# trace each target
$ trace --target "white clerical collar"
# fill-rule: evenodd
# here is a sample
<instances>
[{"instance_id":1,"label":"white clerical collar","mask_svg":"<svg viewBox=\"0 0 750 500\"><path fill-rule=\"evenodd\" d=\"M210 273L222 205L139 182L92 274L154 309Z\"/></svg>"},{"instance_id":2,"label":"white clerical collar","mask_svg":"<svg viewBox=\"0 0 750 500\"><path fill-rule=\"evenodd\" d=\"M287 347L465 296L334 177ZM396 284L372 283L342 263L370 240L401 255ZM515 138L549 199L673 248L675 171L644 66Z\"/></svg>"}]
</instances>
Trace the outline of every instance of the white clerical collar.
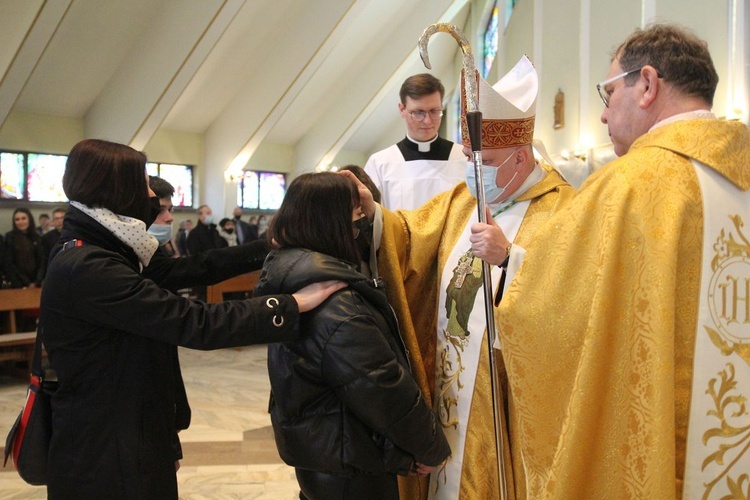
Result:
<instances>
[{"instance_id":1,"label":"white clerical collar","mask_svg":"<svg viewBox=\"0 0 750 500\"><path fill-rule=\"evenodd\" d=\"M666 125L679 121L694 119L716 119L716 116L709 110L696 110L674 115L658 122L649 129L649 132Z\"/></svg>"},{"instance_id":2,"label":"white clerical collar","mask_svg":"<svg viewBox=\"0 0 750 500\"><path fill-rule=\"evenodd\" d=\"M432 143L436 141L439 135L436 135L431 141L423 142L417 141L410 137L408 133L406 135L407 139L414 143L418 146L418 152L430 152Z\"/></svg>"},{"instance_id":3,"label":"white clerical collar","mask_svg":"<svg viewBox=\"0 0 750 500\"><path fill-rule=\"evenodd\" d=\"M497 203L491 203L488 205L493 213L504 208L509 205L514 204L516 198L524 193L546 177L546 171L537 163L532 171L519 188L507 199Z\"/></svg>"}]
</instances>

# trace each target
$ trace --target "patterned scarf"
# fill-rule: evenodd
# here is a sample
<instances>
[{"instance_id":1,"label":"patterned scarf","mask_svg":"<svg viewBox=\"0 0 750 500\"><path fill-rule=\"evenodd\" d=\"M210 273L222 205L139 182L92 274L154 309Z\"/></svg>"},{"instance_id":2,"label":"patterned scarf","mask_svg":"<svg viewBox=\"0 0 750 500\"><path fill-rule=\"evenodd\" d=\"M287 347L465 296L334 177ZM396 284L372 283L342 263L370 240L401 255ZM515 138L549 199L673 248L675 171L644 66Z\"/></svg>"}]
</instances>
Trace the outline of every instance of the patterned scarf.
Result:
<instances>
[{"instance_id":1,"label":"patterned scarf","mask_svg":"<svg viewBox=\"0 0 750 500\"><path fill-rule=\"evenodd\" d=\"M116 214L109 209L97 207L92 208L76 201L71 201L71 205L80 210L95 220L107 229L122 242L131 248L135 253L142 267L147 267L159 244L156 238L147 233L146 226L143 221L130 217Z\"/></svg>"}]
</instances>

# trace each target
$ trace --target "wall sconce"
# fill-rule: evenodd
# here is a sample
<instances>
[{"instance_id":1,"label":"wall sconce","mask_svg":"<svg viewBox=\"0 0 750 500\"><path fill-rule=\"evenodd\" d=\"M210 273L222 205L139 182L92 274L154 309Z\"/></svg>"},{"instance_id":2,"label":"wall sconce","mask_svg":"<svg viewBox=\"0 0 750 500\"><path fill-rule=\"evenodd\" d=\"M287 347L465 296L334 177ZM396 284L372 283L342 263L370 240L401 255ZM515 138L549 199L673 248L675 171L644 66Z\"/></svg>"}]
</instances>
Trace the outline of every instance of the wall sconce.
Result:
<instances>
[{"instance_id":1,"label":"wall sconce","mask_svg":"<svg viewBox=\"0 0 750 500\"><path fill-rule=\"evenodd\" d=\"M316 167L316 172L337 172L339 169L339 165L321 164Z\"/></svg>"},{"instance_id":2,"label":"wall sconce","mask_svg":"<svg viewBox=\"0 0 750 500\"><path fill-rule=\"evenodd\" d=\"M239 183L244 175L244 168L247 164L250 158L249 154L244 152L237 155L232 161L224 172L224 177L226 182Z\"/></svg>"},{"instance_id":3,"label":"wall sconce","mask_svg":"<svg viewBox=\"0 0 750 500\"><path fill-rule=\"evenodd\" d=\"M241 170L240 171L236 171L228 168L224 173L225 182L230 183L234 183L238 184L241 180L245 172Z\"/></svg>"}]
</instances>

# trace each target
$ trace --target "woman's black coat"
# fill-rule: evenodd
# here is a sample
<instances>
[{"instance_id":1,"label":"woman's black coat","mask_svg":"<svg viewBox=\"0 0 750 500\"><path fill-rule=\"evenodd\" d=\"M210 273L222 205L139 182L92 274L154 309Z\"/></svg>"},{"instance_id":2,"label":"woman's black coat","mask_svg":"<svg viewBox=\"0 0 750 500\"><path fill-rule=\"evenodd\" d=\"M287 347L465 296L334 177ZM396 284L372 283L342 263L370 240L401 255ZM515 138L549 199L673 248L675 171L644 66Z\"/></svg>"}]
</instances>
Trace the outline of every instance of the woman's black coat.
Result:
<instances>
[{"instance_id":1,"label":"woman's black coat","mask_svg":"<svg viewBox=\"0 0 750 500\"><path fill-rule=\"evenodd\" d=\"M380 282L367 279L348 264L327 255L299 249L284 249L270 252L256 292L263 294L285 292L308 283L323 280L342 280L350 286L335 293L317 309L301 316L300 329L302 338L297 341L269 345L268 366L272 390L270 409L276 442L281 457L287 464L304 469L342 475L365 473L377 474L407 472L415 460L428 465L438 465L450 455L450 448L433 412L427 405L409 370L405 348L399 332L397 322Z\"/></svg>"},{"instance_id":2,"label":"woman's black coat","mask_svg":"<svg viewBox=\"0 0 750 500\"><path fill-rule=\"evenodd\" d=\"M175 375L172 362L173 345L205 350L298 338L298 307L288 294L274 297L278 302L265 297L217 304L194 302L168 292L140 274L138 262L133 252L93 219L72 207L66 217L60 244L76 238L85 244L60 250L51 260L41 299L41 325L50 363L59 380L59 389L53 397L53 434L48 460L48 498L100 499L177 499L177 488L173 442L175 431Z\"/></svg>"}]
</instances>

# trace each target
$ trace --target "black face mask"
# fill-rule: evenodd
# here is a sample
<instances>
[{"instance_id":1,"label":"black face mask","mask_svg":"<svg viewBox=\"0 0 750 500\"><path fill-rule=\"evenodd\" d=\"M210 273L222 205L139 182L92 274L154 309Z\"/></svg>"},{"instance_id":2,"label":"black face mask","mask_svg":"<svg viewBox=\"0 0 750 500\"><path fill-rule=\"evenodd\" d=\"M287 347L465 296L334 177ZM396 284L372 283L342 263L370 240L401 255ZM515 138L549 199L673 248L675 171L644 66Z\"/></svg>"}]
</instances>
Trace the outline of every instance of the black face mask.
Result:
<instances>
[{"instance_id":1,"label":"black face mask","mask_svg":"<svg viewBox=\"0 0 750 500\"><path fill-rule=\"evenodd\" d=\"M155 196L149 198L149 204L146 217L147 220L144 220L147 228L152 225L160 213L161 209L160 199Z\"/></svg>"},{"instance_id":2,"label":"black face mask","mask_svg":"<svg viewBox=\"0 0 750 500\"><path fill-rule=\"evenodd\" d=\"M355 242L359 250L361 259L365 261L369 261L370 248L372 237L372 226L366 217L362 217L352 223L354 230L355 238Z\"/></svg>"}]
</instances>

